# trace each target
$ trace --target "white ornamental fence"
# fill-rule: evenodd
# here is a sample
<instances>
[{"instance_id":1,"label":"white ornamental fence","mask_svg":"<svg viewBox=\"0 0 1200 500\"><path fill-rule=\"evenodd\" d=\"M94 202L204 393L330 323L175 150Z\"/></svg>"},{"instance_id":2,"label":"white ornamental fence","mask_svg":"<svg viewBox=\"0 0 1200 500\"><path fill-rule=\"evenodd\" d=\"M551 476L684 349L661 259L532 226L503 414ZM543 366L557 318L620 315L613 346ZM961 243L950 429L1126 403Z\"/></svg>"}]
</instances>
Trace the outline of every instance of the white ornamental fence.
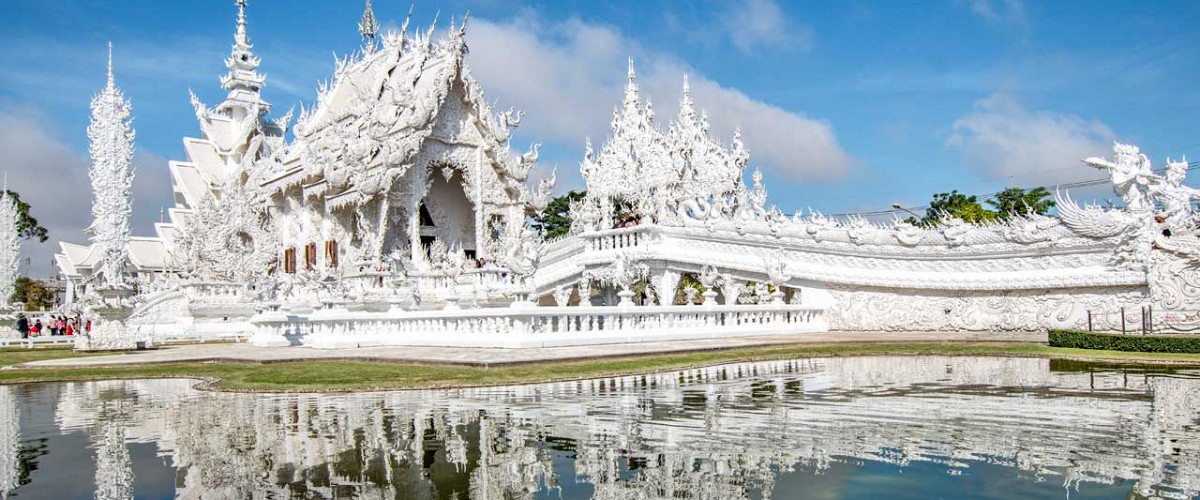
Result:
<instances>
[{"instance_id":1,"label":"white ornamental fence","mask_svg":"<svg viewBox=\"0 0 1200 500\"><path fill-rule=\"evenodd\" d=\"M256 328L250 343L260 345L304 345L316 348L344 348L405 345L520 348L714 338L828 331L823 308L805 305L767 304L763 305L665 306L523 307L425 311L352 312L340 307L321 309L308 314L290 314L285 311L264 312L251 320Z\"/></svg>"}]
</instances>

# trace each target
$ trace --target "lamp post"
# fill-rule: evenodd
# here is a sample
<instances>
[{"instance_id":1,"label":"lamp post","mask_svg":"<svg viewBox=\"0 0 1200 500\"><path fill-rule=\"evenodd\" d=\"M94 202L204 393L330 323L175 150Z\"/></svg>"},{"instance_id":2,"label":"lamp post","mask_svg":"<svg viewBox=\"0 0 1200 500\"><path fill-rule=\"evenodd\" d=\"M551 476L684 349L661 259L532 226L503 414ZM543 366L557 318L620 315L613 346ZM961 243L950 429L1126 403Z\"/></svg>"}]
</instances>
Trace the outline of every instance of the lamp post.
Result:
<instances>
[{"instance_id":1,"label":"lamp post","mask_svg":"<svg viewBox=\"0 0 1200 500\"><path fill-rule=\"evenodd\" d=\"M914 217L915 219L920 220L921 216L909 209L904 207L899 203L893 203L892 208L896 210L901 210L908 213Z\"/></svg>"}]
</instances>

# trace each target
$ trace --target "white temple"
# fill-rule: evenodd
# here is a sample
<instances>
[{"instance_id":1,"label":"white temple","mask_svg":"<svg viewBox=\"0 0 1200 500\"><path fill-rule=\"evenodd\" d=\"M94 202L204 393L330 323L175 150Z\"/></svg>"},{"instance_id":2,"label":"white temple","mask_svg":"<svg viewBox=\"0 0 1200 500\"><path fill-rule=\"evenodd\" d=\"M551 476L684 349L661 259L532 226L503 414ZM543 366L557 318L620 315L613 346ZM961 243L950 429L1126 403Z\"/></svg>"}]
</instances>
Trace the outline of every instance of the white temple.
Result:
<instances>
[{"instance_id":1,"label":"white temple","mask_svg":"<svg viewBox=\"0 0 1200 500\"><path fill-rule=\"evenodd\" d=\"M659 123L639 90L632 62L625 97L614 113L611 134L597 153L588 142L581 165L588 196L573 205L571 234L548 242L527 225L552 195L553 177L531 186L527 176L538 160L537 146L515 153L509 138L522 113L492 110L466 64L466 21L435 40L435 28L379 34L370 3L358 27L365 41L361 50L338 60L332 80L320 87L314 105L273 119L261 92L266 83L248 35L245 0L239 0L236 35L221 85L229 94L213 108L191 97L202 137L184 139L185 161L169 162L175 203L152 237L128 237L124 272L132 276L138 292L130 323L146 341L183 337L248 337L258 345L303 345L328 348L393 345L539 346L835 330L1037 330L1051 328L1119 329L1120 309L1195 310L1200 299L1200 243L1193 203L1200 193L1181 184L1187 163L1170 163L1162 176L1135 147L1117 144L1113 160L1089 159L1087 165L1110 172L1123 208L1082 207L1060 192L1058 217L1032 215L977 226L948 216L937 228L828 219L818 212L786 215L769 203L760 172L745 181L750 155L737 133L727 145L713 138L684 81L679 115L668 124ZM98 240L89 247L64 243L56 263L71 285L68 300L88 295L108 249ZM703 285L679 288L686 273Z\"/></svg>"}]
</instances>

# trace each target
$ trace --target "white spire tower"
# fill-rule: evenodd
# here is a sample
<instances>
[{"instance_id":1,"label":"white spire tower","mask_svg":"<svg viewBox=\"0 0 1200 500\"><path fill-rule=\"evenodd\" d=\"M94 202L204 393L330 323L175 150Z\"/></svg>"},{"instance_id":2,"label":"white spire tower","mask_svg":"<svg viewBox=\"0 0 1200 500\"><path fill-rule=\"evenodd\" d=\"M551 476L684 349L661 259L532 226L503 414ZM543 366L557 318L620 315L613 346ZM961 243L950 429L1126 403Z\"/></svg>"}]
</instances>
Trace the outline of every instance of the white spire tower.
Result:
<instances>
[{"instance_id":1,"label":"white spire tower","mask_svg":"<svg viewBox=\"0 0 1200 500\"><path fill-rule=\"evenodd\" d=\"M16 200L8 195L7 182L7 175L5 174L4 186L0 196L0 309L5 309L11 306L10 298L15 289L15 281L18 274L20 249L21 241L18 228L19 215Z\"/></svg>"},{"instance_id":2,"label":"white spire tower","mask_svg":"<svg viewBox=\"0 0 1200 500\"><path fill-rule=\"evenodd\" d=\"M221 80L222 87L229 92L225 100L217 109L227 113L235 119L243 119L247 114L255 113L254 118L269 111L269 104L262 100L260 92L265 83L265 77L257 72L261 60L252 51L253 46L250 41L246 30L247 22L245 12L247 0L237 0L238 11L237 26L230 56L226 60L226 65L229 71Z\"/></svg>"},{"instance_id":3,"label":"white spire tower","mask_svg":"<svg viewBox=\"0 0 1200 500\"><path fill-rule=\"evenodd\" d=\"M359 32L363 38L364 46L363 50L365 54L370 54L374 52L376 48L376 38L378 33L379 27L374 15L370 0L366 0L366 6L362 18L358 24Z\"/></svg>"},{"instance_id":4,"label":"white spire tower","mask_svg":"<svg viewBox=\"0 0 1200 500\"><path fill-rule=\"evenodd\" d=\"M130 116L131 106L114 82L112 60L112 47L110 42L107 85L91 101L92 119L87 131L92 166L89 173L93 190L93 223L90 228L92 239L101 255L100 273L102 280L100 284L116 287L125 284L124 268L128 258L128 243L130 234L131 192L133 173L131 166L134 150L135 134Z\"/></svg>"}]
</instances>

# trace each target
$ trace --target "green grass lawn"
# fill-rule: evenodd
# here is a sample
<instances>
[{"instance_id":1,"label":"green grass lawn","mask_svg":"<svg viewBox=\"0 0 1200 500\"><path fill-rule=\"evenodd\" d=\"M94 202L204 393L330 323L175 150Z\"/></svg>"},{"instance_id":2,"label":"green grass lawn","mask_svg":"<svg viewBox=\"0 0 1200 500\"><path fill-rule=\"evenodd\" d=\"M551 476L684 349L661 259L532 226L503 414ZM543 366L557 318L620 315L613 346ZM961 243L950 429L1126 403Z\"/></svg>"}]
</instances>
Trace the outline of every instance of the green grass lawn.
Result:
<instances>
[{"instance_id":1,"label":"green grass lawn","mask_svg":"<svg viewBox=\"0 0 1200 500\"><path fill-rule=\"evenodd\" d=\"M218 389L265 391L343 391L381 389L404 389L513 384L654 372L734 362L813 357L876 355L984 355L1027 356L1098 361L1114 363L1165 362L1200 365L1200 354L1137 353L1058 348L1030 343L872 343L772 346L713 351L576 361L548 362L492 367L477 367L358 361L308 361L265 364L222 362L75 368L12 368L0 370L0 383L109 379L182 377L212 379ZM68 349L0 349L0 367L24 362L96 354L76 354Z\"/></svg>"},{"instance_id":2,"label":"green grass lawn","mask_svg":"<svg viewBox=\"0 0 1200 500\"><path fill-rule=\"evenodd\" d=\"M71 347L49 347L45 348L0 348L0 366L7 366L15 364L43 360L75 357L92 356L99 354L82 354L74 353Z\"/></svg>"}]
</instances>

